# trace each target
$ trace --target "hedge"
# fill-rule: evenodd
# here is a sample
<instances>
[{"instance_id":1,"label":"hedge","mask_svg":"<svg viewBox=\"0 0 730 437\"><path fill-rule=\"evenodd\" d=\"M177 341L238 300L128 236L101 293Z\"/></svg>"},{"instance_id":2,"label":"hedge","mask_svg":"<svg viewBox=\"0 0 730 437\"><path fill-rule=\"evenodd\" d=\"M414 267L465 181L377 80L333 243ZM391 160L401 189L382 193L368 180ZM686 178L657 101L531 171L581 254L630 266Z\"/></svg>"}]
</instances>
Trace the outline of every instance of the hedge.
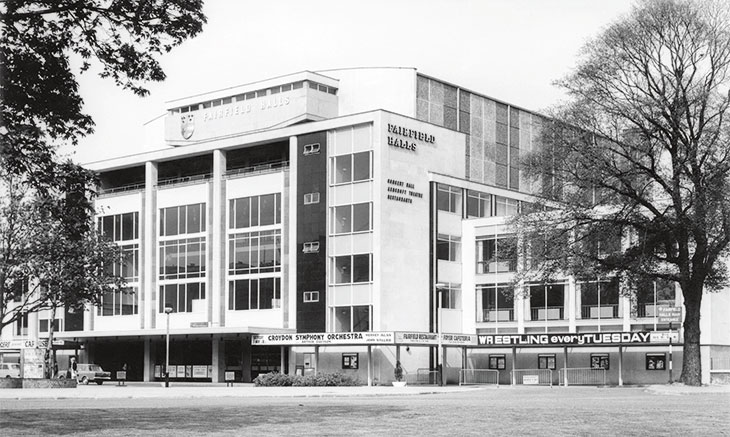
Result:
<instances>
[{"instance_id":1,"label":"hedge","mask_svg":"<svg viewBox=\"0 0 730 437\"><path fill-rule=\"evenodd\" d=\"M254 379L255 386L354 386L361 385L358 378L340 373L320 373L316 375L308 375L306 376L282 374L274 371L273 373L261 374Z\"/></svg>"}]
</instances>

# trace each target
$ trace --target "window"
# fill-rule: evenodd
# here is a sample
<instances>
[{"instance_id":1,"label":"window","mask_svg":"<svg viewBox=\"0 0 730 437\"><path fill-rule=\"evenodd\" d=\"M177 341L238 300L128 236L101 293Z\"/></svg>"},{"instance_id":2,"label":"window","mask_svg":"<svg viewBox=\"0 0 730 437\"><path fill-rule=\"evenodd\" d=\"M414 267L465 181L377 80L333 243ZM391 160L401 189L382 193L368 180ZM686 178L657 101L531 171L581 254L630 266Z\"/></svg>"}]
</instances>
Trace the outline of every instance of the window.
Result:
<instances>
[{"instance_id":1,"label":"window","mask_svg":"<svg viewBox=\"0 0 730 437\"><path fill-rule=\"evenodd\" d=\"M232 234L229 237L229 274L233 275L275 272L281 271L281 230L277 229L269 231L252 232Z\"/></svg>"},{"instance_id":2,"label":"window","mask_svg":"<svg viewBox=\"0 0 730 437\"><path fill-rule=\"evenodd\" d=\"M437 206L439 210L459 214L461 214L461 189L446 185L439 184L437 191Z\"/></svg>"},{"instance_id":3,"label":"window","mask_svg":"<svg viewBox=\"0 0 730 437\"><path fill-rule=\"evenodd\" d=\"M485 239L477 240L476 244L477 258L477 264L476 269L478 274L510 272L516 271L517 263L517 239L513 236L503 236L499 237L493 237Z\"/></svg>"},{"instance_id":4,"label":"window","mask_svg":"<svg viewBox=\"0 0 730 437\"><path fill-rule=\"evenodd\" d=\"M133 315L138 313L138 289L135 287L130 287L128 288L115 290L103 294L101 300L101 304L97 309L97 314L101 316Z\"/></svg>"},{"instance_id":5,"label":"window","mask_svg":"<svg viewBox=\"0 0 730 437\"><path fill-rule=\"evenodd\" d=\"M161 280L205 277L206 263L206 245L205 238L191 238L185 239L161 241L159 244L160 262L159 272Z\"/></svg>"},{"instance_id":6,"label":"window","mask_svg":"<svg viewBox=\"0 0 730 437\"><path fill-rule=\"evenodd\" d=\"M229 281L229 293L228 310L255 310L280 308L281 304L281 279L277 277L270 278L244 279Z\"/></svg>"},{"instance_id":7,"label":"window","mask_svg":"<svg viewBox=\"0 0 730 437\"><path fill-rule=\"evenodd\" d=\"M169 284L160 286L159 305L159 312L163 314L166 307L172 308L172 312L204 312L204 305L199 305L200 301L205 299L205 283L195 283ZM194 308L194 303L197 308Z\"/></svg>"},{"instance_id":8,"label":"window","mask_svg":"<svg viewBox=\"0 0 730 437\"><path fill-rule=\"evenodd\" d=\"M458 262L460 259L461 241L460 237L438 234L436 251L437 259L441 260Z\"/></svg>"},{"instance_id":9,"label":"window","mask_svg":"<svg viewBox=\"0 0 730 437\"><path fill-rule=\"evenodd\" d=\"M314 302L319 302L319 291L305 291L303 294L303 302L307 303Z\"/></svg>"},{"instance_id":10,"label":"window","mask_svg":"<svg viewBox=\"0 0 730 437\"><path fill-rule=\"evenodd\" d=\"M124 245L120 247L121 251L121 255L118 261L107 267L108 273L112 275L122 277L128 282L135 282L139 280L139 244L133 244L131 245Z\"/></svg>"},{"instance_id":11,"label":"window","mask_svg":"<svg viewBox=\"0 0 730 437\"><path fill-rule=\"evenodd\" d=\"M28 334L28 318L27 314L23 313L25 314L20 315L18 319L16 319L16 330L15 335L20 336L27 336Z\"/></svg>"},{"instance_id":12,"label":"window","mask_svg":"<svg viewBox=\"0 0 730 437\"><path fill-rule=\"evenodd\" d=\"M316 143L312 144L308 144L304 146L303 154L306 156L309 155L315 154L319 154L320 152L320 143Z\"/></svg>"},{"instance_id":13,"label":"window","mask_svg":"<svg viewBox=\"0 0 730 437\"><path fill-rule=\"evenodd\" d=\"M331 208L332 216L332 220L331 229L334 234L341 234L367 231L371 230L371 203L359 203L361 204L344 205Z\"/></svg>"},{"instance_id":14,"label":"window","mask_svg":"<svg viewBox=\"0 0 730 437\"><path fill-rule=\"evenodd\" d=\"M113 241L125 241L139 239L139 212L128 213L99 217L97 221L98 228L105 237Z\"/></svg>"},{"instance_id":15,"label":"window","mask_svg":"<svg viewBox=\"0 0 730 437\"><path fill-rule=\"evenodd\" d=\"M491 355L490 353L489 358L489 369L500 370L504 370L506 367L506 360L505 355Z\"/></svg>"},{"instance_id":16,"label":"window","mask_svg":"<svg viewBox=\"0 0 730 437\"><path fill-rule=\"evenodd\" d=\"M637 288L637 317L655 317L657 314L656 307L668 301L669 301L673 307L676 296L676 285L674 281L662 280L654 281L641 281Z\"/></svg>"},{"instance_id":17,"label":"window","mask_svg":"<svg viewBox=\"0 0 730 437\"><path fill-rule=\"evenodd\" d=\"M308 193L304 195L304 203L305 205L310 204L315 204L320 202L320 194L319 192L316 192L312 193Z\"/></svg>"},{"instance_id":18,"label":"window","mask_svg":"<svg viewBox=\"0 0 730 437\"><path fill-rule=\"evenodd\" d=\"M281 223L281 196L279 192L265 195L247 197L229 200L229 229L237 229L258 226L272 225Z\"/></svg>"},{"instance_id":19,"label":"window","mask_svg":"<svg viewBox=\"0 0 730 437\"><path fill-rule=\"evenodd\" d=\"M494 216L510 216L518 214L519 205L519 201L499 196L495 196L495 207Z\"/></svg>"},{"instance_id":20,"label":"window","mask_svg":"<svg viewBox=\"0 0 730 437\"><path fill-rule=\"evenodd\" d=\"M556 354L538 354L538 369L545 369L556 370Z\"/></svg>"},{"instance_id":21,"label":"window","mask_svg":"<svg viewBox=\"0 0 730 437\"><path fill-rule=\"evenodd\" d=\"M477 291L482 293L476 297L481 297L481 314L477 314L477 321L486 322L514 321L514 288L507 284L477 285Z\"/></svg>"},{"instance_id":22,"label":"window","mask_svg":"<svg viewBox=\"0 0 730 437\"><path fill-rule=\"evenodd\" d=\"M342 353L342 369L358 369L359 353Z\"/></svg>"},{"instance_id":23,"label":"window","mask_svg":"<svg viewBox=\"0 0 730 437\"><path fill-rule=\"evenodd\" d=\"M560 320L564 318L564 284L544 284L540 285L533 285L529 287L530 296L531 320Z\"/></svg>"},{"instance_id":24,"label":"window","mask_svg":"<svg viewBox=\"0 0 730 437\"><path fill-rule=\"evenodd\" d=\"M609 354L590 354L590 368L595 369L604 369L609 370Z\"/></svg>"},{"instance_id":25,"label":"window","mask_svg":"<svg viewBox=\"0 0 730 437\"><path fill-rule=\"evenodd\" d=\"M319 252L319 242L305 242L303 245L303 252L306 253L315 253Z\"/></svg>"},{"instance_id":26,"label":"window","mask_svg":"<svg viewBox=\"0 0 730 437\"><path fill-rule=\"evenodd\" d=\"M357 153L337 156L332 158L332 163L331 184L338 184L362 181L371 179L371 166L370 151Z\"/></svg>"},{"instance_id":27,"label":"window","mask_svg":"<svg viewBox=\"0 0 730 437\"><path fill-rule=\"evenodd\" d=\"M165 208L160 209L159 236L171 236L183 234L189 234L205 232L206 228L206 215L204 203L195 204Z\"/></svg>"},{"instance_id":28,"label":"window","mask_svg":"<svg viewBox=\"0 0 730 437\"><path fill-rule=\"evenodd\" d=\"M334 284L358 283L371 281L371 254L360 254L358 255L352 255L332 257L332 271L334 275Z\"/></svg>"},{"instance_id":29,"label":"window","mask_svg":"<svg viewBox=\"0 0 730 437\"><path fill-rule=\"evenodd\" d=\"M362 332L369 331L371 324L370 319L371 313L370 306L348 306L344 307L333 307L334 315L333 319L335 324L334 329L335 332Z\"/></svg>"},{"instance_id":30,"label":"window","mask_svg":"<svg viewBox=\"0 0 730 437\"><path fill-rule=\"evenodd\" d=\"M646 370L666 370L666 355L663 353L647 353L646 356Z\"/></svg>"},{"instance_id":31,"label":"window","mask_svg":"<svg viewBox=\"0 0 730 437\"><path fill-rule=\"evenodd\" d=\"M479 218L491 216L491 196L488 194L475 191L469 190L467 196L467 217L472 218L476 217Z\"/></svg>"},{"instance_id":32,"label":"window","mask_svg":"<svg viewBox=\"0 0 730 437\"><path fill-rule=\"evenodd\" d=\"M444 288L440 288L441 300L441 307L449 309L461 309L460 301L461 303L461 285L454 283L447 283Z\"/></svg>"},{"instance_id":33,"label":"window","mask_svg":"<svg viewBox=\"0 0 730 437\"><path fill-rule=\"evenodd\" d=\"M45 333L49 332L49 319L40 319L39 322L39 331ZM54 332L58 332L61 331L62 321L62 320L58 318L54 320L53 327Z\"/></svg>"},{"instance_id":34,"label":"window","mask_svg":"<svg viewBox=\"0 0 730 437\"><path fill-rule=\"evenodd\" d=\"M617 277L607 281L588 281L580 283L581 297L581 318L586 319L611 318L619 318L619 286Z\"/></svg>"}]
</instances>

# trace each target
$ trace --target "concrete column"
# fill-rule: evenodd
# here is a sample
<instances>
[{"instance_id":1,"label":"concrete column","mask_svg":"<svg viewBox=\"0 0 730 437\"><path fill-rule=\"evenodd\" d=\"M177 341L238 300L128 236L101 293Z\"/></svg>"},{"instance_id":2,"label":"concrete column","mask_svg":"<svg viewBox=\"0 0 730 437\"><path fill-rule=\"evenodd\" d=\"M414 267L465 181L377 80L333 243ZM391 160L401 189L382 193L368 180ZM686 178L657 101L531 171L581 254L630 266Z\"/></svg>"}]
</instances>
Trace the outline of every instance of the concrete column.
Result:
<instances>
[{"instance_id":1,"label":"concrete column","mask_svg":"<svg viewBox=\"0 0 730 437\"><path fill-rule=\"evenodd\" d=\"M156 196L158 176L158 167L156 162L145 162L145 187L141 235L142 243L140 252L142 268L141 286L139 301L142 329L154 329L156 320L157 290L157 252L156 248L157 232L157 200Z\"/></svg>"},{"instance_id":2,"label":"concrete column","mask_svg":"<svg viewBox=\"0 0 730 437\"><path fill-rule=\"evenodd\" d=\"M225 273L226 269L225 262L225 251L227 247L225 240L226 219L225 184L224 176L226 169L226 155L224 151L213 150L213 166L212 189L209 210L209 221L211 225L211 243L208 247L210 251L210 265L209 269L211 280L211 284L209 293L210 299L208 303L208 315L211 326L225 326L225 298L226 294Z\"/></svg>"},{"instance_id":3,"label":"concrete column","mask_svg":"<svg viewBox=\"0 0 730 437\"><path fill-rule=\"evenodd\" d=\"M568 291L567 301L568 309L568 328L570 333L576 333L576 310L577 306L576 293L576 287L575 278L571 275L568 280Z\"/></svg>"},{"instance_id":4,"label":"concrete column","mask_svg":"<svg viewBox=\"0 0 730 437\"><path fill-rule=\"evenodd\" d=\"M516 382L515 374L514 370L516 369L516 361L517 357L516 353L516 349L514 346L512 349L512 364L511 381L511 385L515 386Z\"/></svg>"},{"instance_id":5,"label":"concrete column","mask_svg":"<svg viewBox=\"0 0 730 437\"><path fill-rule=\"evenodd\" d=\"M373 373L372 369L373 365L372 358L372 346L368 344L367 349L367 385L368 387L372 386L373 378Z\"/></svg>"},{"instance_id":6,"label":"concrete column","mask_svg":"<svg viewBox=\"0 0 730 437\"><path fill-rule=\"evenodd\" d=\"M623 308L622 321L622 329L625 333L631 330L631 305L630 298L626 296L620 296L620 303Z\"/></svg>"},{"instance_id":7,"label":"concrete column","mask_svg":"<svg viewBox=\"0 0 730 437\"><path fill-rule=\"evenodd\" d=\"M213 336L212 340L212 362L211 360L212 368L212 382L223 382L225 374L225 348L224 344L219 337Z\"/></svg>"},{"instance_id":8,"label":"concrete column","mask_svg":"<svg viewBox=\"0 0 730 437\"><path fill-rule=\"evenodd\" d=\"M319 365L319 351L320 347L319 346L315 346L314 363L314 371L315 377L318 373Z\"/></svg>"},{"instance_id":9,"label":"concrete column","mask_svg":"<svg viewBox=\"0 0 730 437\"><path fill-rule=\"evenodd\" d=\"M144 343L143 372L143 381L148 382L152 381L154 369L154 361L152 356L151 339L145 339L143 345Z\"/></svg>"},{"instance_id":10,"label":"concrete column","mask_svg":"<svg viewBox=\"0 0 730 437\"><path fill-rule=\"evenodd\" d=\"M242 361L242 382L251 382L252 380L251 376L252 372L252 349L251 338L248 334L243 340L243 356L241 357Z\"/></svg>"},{"instance_id":11,"label":"concrete column","mask_svg":"<svg viewBox=\"0 0 730 437\"><path fill-rule=\"evenodd\" d=\"M297 271L296 264L297 244L296 224L298 196L302 195L297 191L297 165L299 156L298 151L298 138L292 135L289 139L289 157L290 161L289 176L288 205L282 209L283 232L282 237L283 252L282 257L282 302L284 318L282 327L296 329L297 293Z\"/></svg>"},{"instance_id":12,"label":"concrete column","mask_svg":"<svg viewBox=\"0 0 730 437\"><path fill-rule=\"evenodd\" d=\"M623 346L619 346L618 349L619 353L618 370L618 384L619 386L623 386Z\"/></svg>"},{"instance_id":13,"label":"concrete column","mask_svg":"<svg viewBox=\"0 0 730 437\"><path fill-rule=\"evenodd\" d=\"M523 297L524 291L524 284L520 283L517 287L514 300L514 307L516 316L518 333L523 335L525 332L525 325L526 303L527 300Z\"/></svg>"}]
</instances>

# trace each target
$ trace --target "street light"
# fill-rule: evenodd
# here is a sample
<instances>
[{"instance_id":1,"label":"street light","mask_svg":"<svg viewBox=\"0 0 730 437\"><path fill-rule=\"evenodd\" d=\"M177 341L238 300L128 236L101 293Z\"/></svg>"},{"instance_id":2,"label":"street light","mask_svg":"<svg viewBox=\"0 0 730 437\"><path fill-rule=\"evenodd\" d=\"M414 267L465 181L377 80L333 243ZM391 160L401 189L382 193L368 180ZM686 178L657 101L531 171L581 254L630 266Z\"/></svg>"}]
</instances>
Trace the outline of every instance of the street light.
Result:
<instances>
[{"instance_id":1,"label":"street light","mask_svg":"<svg viewBox=\"0 0 730 437\"><path fill-rule=\"evenodd\" d=\"M444 387L444 350L442 340L442 328L443 318L442 311L443 307L442 302L442 294L448 285L440 282L435 284L435 288L437 293L437 316L438 346L437 355L440 385Z\"/></svg>"},{"instance_id":2,"label":"street light","mask_svg":"<svg viewBox=\"0 0 730 437\"><path fill-rule=\"evenodd\" d=\"M170 307L165 307L164 311L166 315L166 349L165 372L165 387L169 387L169 342L170 320L170 315L174 310Z\"/></svg>"}]
</instances>

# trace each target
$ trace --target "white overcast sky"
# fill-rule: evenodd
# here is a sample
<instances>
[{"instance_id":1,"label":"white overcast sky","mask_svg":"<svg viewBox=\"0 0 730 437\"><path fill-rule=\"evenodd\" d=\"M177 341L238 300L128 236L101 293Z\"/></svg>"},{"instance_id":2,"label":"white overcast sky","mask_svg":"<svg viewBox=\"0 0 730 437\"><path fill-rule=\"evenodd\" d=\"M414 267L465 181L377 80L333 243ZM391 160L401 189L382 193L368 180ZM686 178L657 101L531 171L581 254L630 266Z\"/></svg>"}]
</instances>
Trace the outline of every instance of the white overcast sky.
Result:
<instances>
[{"instance_id":1,"label":"white overcast sky","mask_svg":"<svg viewBox=\"0 0 730 437\"><path fill-rule=\"evenodd\" d=\"M552 83L572 70L581 46L604 27L629 12L635 1L628 0L264 0L207 0L203 9L209 20L200 36L186 42L160 58L168 80L148 85L151 95L141 99L88 71L80 77L81 93L85 101L85 110L96 121L96 132L80 141L72 156L78 163L90 162L164 148L162 133L152 140L145 137L144 124L165 113L165 101L300 71L367 66L415 67L421 72L528 109L539 111L556 103L563 95Z\"/></svg>"}]
</instances>

